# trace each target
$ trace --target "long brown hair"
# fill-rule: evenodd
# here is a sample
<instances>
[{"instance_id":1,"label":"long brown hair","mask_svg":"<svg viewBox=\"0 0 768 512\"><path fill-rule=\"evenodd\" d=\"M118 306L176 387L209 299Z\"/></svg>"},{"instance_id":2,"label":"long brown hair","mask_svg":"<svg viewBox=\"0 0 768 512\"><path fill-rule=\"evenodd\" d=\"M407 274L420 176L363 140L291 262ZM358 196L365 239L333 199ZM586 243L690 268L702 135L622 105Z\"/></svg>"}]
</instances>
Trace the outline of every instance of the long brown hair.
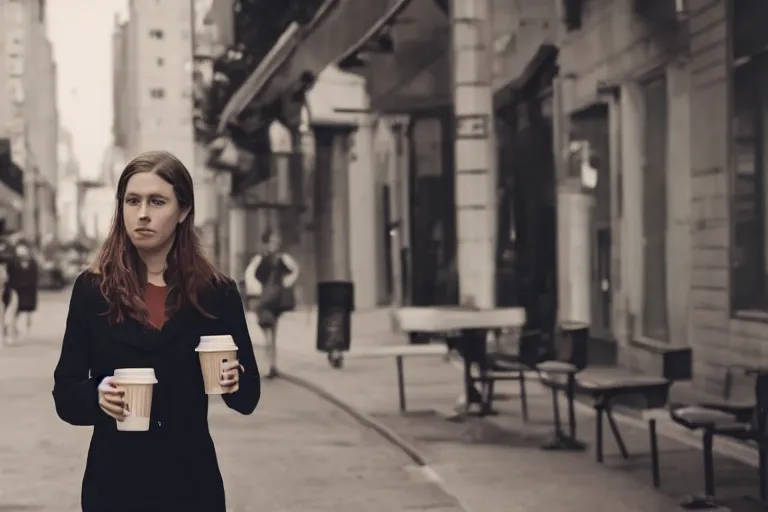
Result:
<instances>
[{"instance_id":1,"label":"long brown hair","mask_svg":"<svg viewBox=\"0 0 768 512\"><path fill-rule=\"evenodd\" d=\"M128 235L123 220L124 201L128 180L137 173L152 172L171 185L180 208L189 212L185 219L176 228L172 247L168 255L167 266L164 277L168 287L166 309L169 315L188 304L206 316L211 317L203 308L200 301L201 293L226 279L202 252L199 239L194 227L194 192L192 179L188 170L174 155L164 151L151 151L140 154L128 163L122 172L117 185L115 211L110 230L91 269L98 278L100 290L108 305L107 315L111 323L121 323L127 318L133 318L143 323L148 322L148 313L144 299L147 277L146 268Z\"/></svg>"}]
</instances>

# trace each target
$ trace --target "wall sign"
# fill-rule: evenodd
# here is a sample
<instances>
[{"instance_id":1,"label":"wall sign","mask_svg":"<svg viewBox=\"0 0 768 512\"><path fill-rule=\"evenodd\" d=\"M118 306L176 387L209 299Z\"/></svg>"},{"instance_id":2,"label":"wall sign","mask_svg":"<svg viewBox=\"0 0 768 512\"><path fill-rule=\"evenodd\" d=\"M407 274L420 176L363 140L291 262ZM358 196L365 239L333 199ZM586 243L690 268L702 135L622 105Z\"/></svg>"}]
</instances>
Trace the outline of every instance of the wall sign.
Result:
<instances>
[{"instance_id":1,"label":"wall sign","mask_svg":"<svg viewBox=\"0 0 768 512\"><path fill-rule=\"evenodd\" d=\"M456 138L473 139L479 139L488 137L489 133L489 115L480 114L478 115L464 115L456 116Z\"/></svg>"}]
</instances>

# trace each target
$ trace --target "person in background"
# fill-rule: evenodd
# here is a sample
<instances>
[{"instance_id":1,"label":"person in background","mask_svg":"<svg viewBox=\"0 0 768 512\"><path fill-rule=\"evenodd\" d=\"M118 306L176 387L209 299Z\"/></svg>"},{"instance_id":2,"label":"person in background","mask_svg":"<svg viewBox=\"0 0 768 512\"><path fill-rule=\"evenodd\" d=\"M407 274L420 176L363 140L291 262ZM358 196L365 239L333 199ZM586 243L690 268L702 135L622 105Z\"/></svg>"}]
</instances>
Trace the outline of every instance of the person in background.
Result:
<instances>
[{"instance_id":1,"label":"person in background","mask_svg":"<svg viewBox=\"0 0 768 512\"><path fill-rule=\"evenodd\" d=\"M8 344L13 344L19 336L18 319L22 313L26 314L27 320L25 334L29 335L32 319L32 313L36 311L38 295L38 266L29 243L23 239L16 242L15 253L7 266L8 279L3 292L3 303L5 307L4 323L6 334L6 340Z\"/></svg>"},{"instance_id":2,"label":"person in background","mask_svg":"<svg viewBox=\"0 0 768 512\"><path fill-rule=\"evenodd\" d=\"M248 309L256 314L258 324L264 332L267 355L270 367L266 377L271 379L278 376L276 346L276 337L278 321L282 313L294 309L295 303L293 288L299 276L299 264L288 254L280 251L281 243L279 235L269 227L262 235L262 241L266 247L266 251L255 255L251 260L245 271L246 292L248 303Z\"/></svg>"}]
</instances>

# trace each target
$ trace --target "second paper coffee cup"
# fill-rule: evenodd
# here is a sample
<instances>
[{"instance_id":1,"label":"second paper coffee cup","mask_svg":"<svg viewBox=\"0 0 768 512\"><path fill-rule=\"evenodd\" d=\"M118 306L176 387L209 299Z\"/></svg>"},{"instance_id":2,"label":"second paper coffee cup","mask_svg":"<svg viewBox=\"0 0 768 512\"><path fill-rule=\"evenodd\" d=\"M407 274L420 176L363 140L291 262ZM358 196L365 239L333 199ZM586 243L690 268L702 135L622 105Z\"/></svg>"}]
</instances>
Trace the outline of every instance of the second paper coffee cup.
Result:
<instances>
[{"instance_id":1,"label":"second paper coffee cup","mask_svg":"<svg viewBox=\"0 0 768 512\"><path fill-rule=\"evenodd\" d=\"M237 346L231 336L227 335L213 335L211 336L201 336L199 346L195 349L199 354L200 361L204 382L206 394L213 395L219 395L225 393L220 384L222 372L222 367L225 361L232 361L237 359Z\"/></svg>"},{"instance_id":2,"label":"second paper coffee cup","mask_svg":"<svg viewBox=\"0 0 768 512\"><path fill-rule=\"evenodd\" d=\"M124 392L125 412L125 419L121 422L117 422L117 429L121 431L149 431L153 388L157 381L153 368L124 368L126 369L115 369L112 381L118 389Z\"/></svg>"}]
</instances>

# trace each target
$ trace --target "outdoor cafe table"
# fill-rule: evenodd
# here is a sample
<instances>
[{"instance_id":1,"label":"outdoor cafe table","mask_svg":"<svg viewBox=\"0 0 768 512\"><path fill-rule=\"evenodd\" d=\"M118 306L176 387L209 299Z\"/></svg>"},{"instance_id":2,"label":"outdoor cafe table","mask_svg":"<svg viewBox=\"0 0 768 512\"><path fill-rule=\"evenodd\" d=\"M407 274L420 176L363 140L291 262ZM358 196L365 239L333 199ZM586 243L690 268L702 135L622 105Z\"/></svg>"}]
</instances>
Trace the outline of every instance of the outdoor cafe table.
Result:
<instances>
[{"instance_id":1,"label":"outdoor cafe table","mask_svg":"<svg viewBox=\"0 0 768 512\"><path fill-rule=\"evenodd\" d=\"M483 309L455 306L435 306L433 307L408 307L398 308L394 313L394 320L398 329L408 334L415 333L433 334L446 338L457 332L462 335L453 339L460 343L464 369L464 388L467 406L465 413L469 412L470 399L476 394L474 384L477 379L472 376L472 363L478 363L483 375L487 369L487 335L489 331L505 329L515 329L518 335L526 320L525 309L520 307L506 308ZM482 398L480 415L492 414L489 404L490 397ZM496 345L496 351L514 350L516 353L504 355L517 356L517 339L512 346ZM470 354L479 356L470 358ZM474 331L477 335L469 335Z\"/></svg>"}]
</instances>

